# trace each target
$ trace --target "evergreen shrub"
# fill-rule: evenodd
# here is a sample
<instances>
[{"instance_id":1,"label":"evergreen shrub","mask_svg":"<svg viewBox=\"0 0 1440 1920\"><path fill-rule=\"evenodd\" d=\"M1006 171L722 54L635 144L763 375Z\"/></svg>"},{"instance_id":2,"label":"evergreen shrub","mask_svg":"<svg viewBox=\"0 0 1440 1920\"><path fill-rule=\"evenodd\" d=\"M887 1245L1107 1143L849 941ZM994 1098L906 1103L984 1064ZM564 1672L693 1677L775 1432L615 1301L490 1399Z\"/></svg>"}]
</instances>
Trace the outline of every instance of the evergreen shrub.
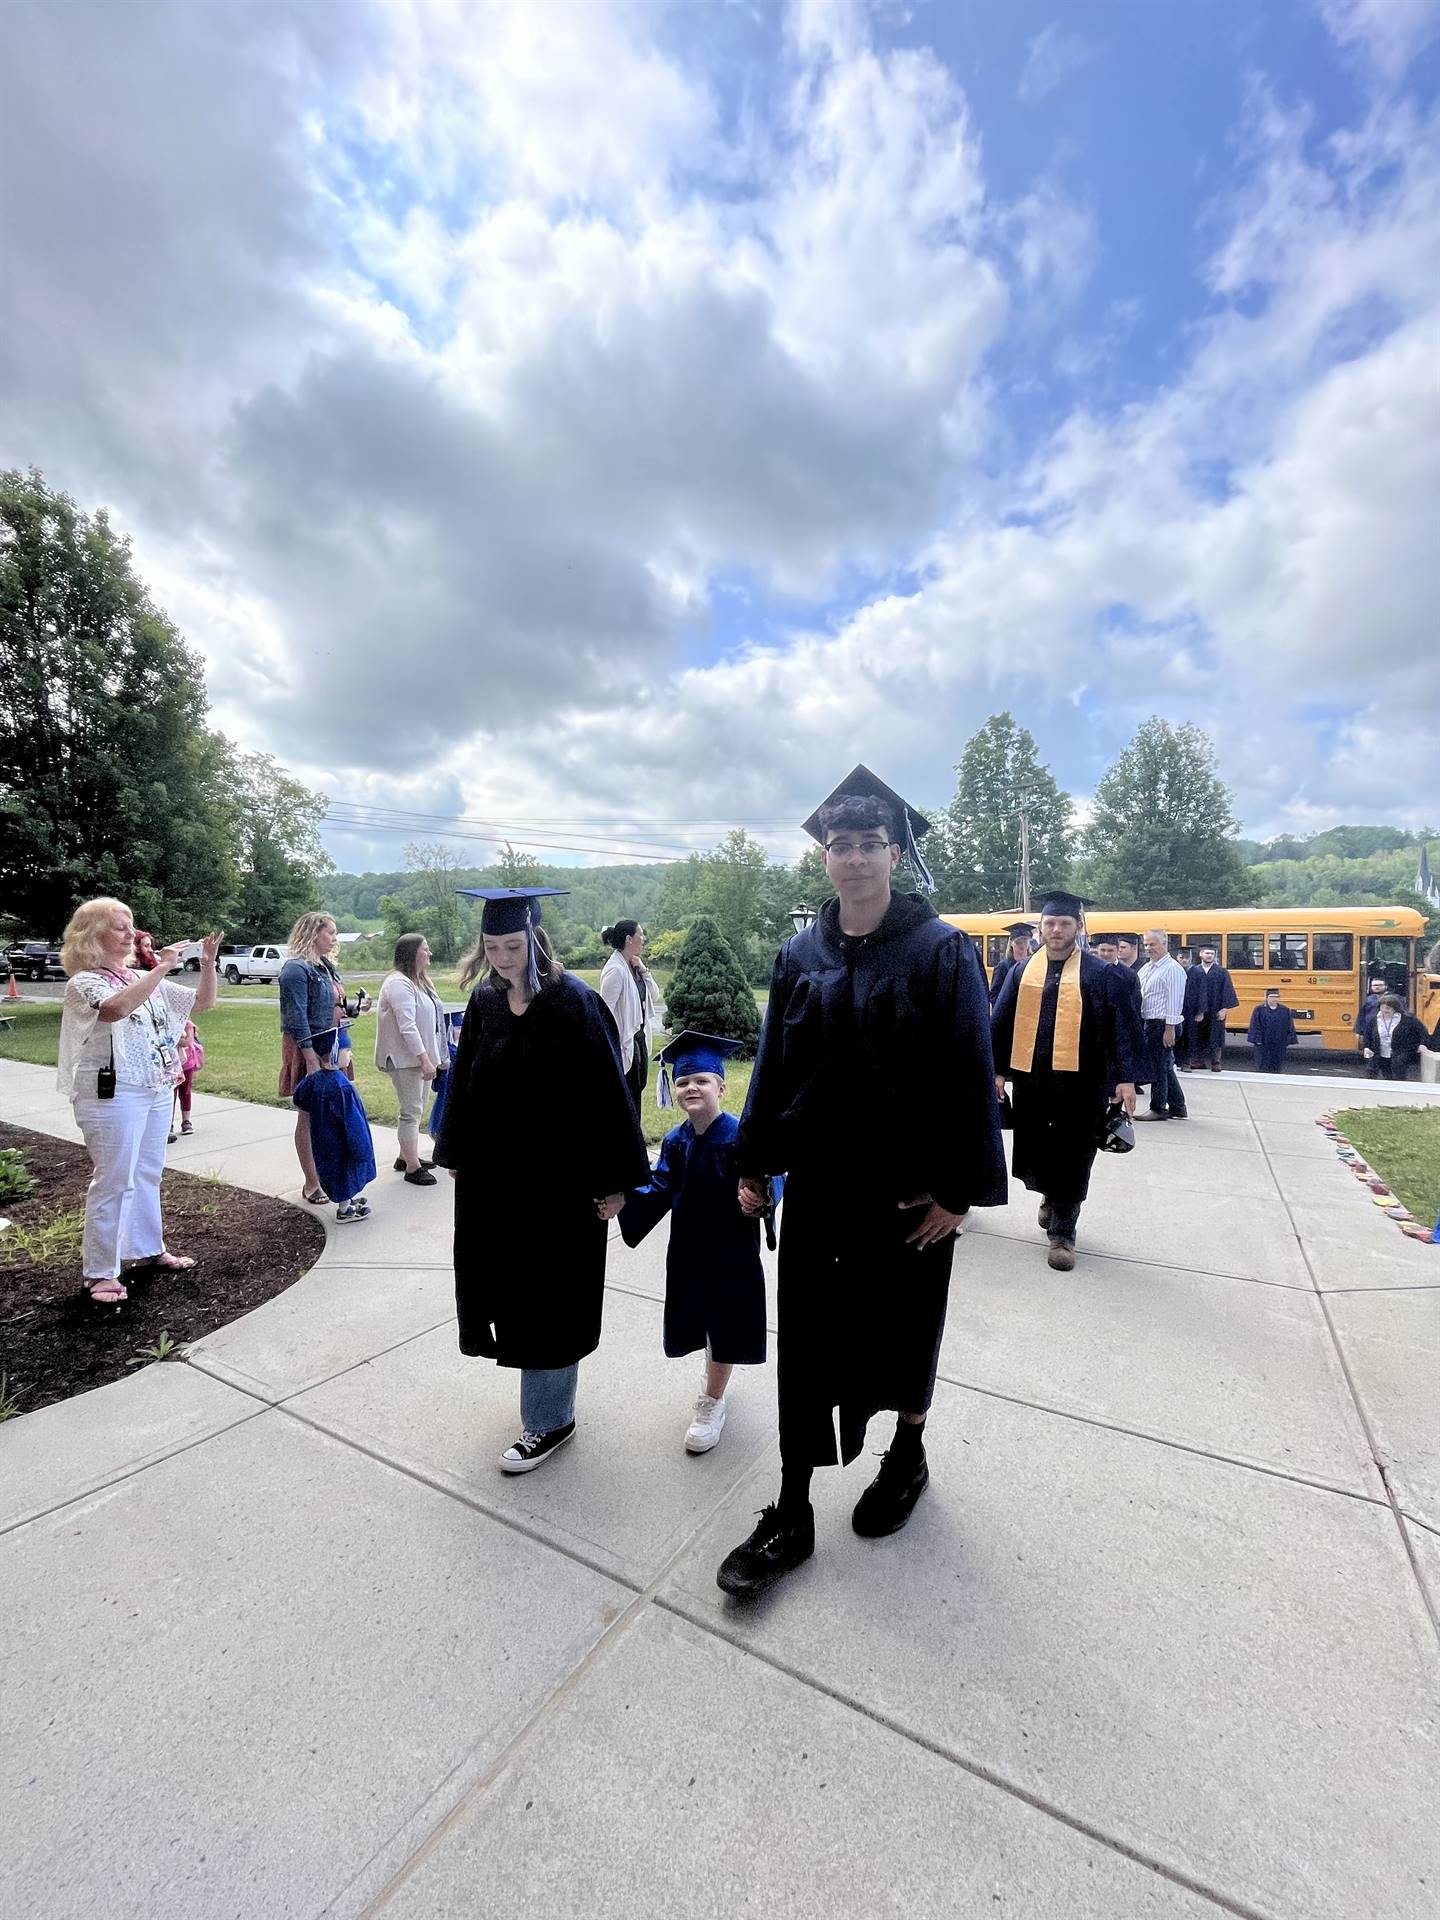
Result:
<instances>
[{"instance_id":1,"label":"evergreen shrub","mask_svg":"<svg viewBox=\"0 0 1440 1920\"><path fill-rule=\"evenodd\" d=\"M759 1010L741 962L713 919L703 915L692 921L666 992L668 1026L673 1034L689 1029L741 1042L745 1055L752 1055L758 1042L760 1027Z\"/></svg>"}]
</instances>

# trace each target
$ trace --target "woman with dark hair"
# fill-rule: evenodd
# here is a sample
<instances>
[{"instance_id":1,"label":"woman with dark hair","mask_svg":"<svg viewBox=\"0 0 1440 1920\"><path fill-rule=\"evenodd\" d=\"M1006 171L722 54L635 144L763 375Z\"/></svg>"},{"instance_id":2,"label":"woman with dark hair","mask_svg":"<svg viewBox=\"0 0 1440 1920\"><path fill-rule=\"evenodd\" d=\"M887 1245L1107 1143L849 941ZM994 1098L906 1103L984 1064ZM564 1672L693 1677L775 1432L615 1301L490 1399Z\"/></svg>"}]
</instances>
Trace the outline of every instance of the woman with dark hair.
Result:
<instances>
[{"instance_id":1,"label":"woman with dark hair","mask_svg":"<svg viewBox=\"0 0 1440 1920\"><path fill-rule=\"evenodd\" d=\"M1407 1080L1418 1071L1420 1050L1426 1046L1430 1037L1419 1019L1407 1010L1403 998L1387 992L1367 1020L1360 1034L1363 1055L1369 1064L1370 1077L1391 1080Z\"/></svg>"},{"instance_id":2,"label":"woman with dark hair","mask_svg":"<svg viewBox=\"0 0 1440 1920\"><path fill-rule=\"evenodd\" d=\"M468 1001L433 1158L456 1180L454 1250L460 1350L520 1370L521 1433L498 1461L506 1474L533 1471L572 1436L579 1361L600 1342L608 1222L620 1211L624 1193L649 1179L649 1161L622 1071L614 1023L594 993L555 961L539 920L539 899L560 889L472 889L485 903L479 938L462 963L462 986L477 981Z\"/></svg>"},{"instance_id":3,"label":"woman with dark hair","mask_svg":"<svg viewBox=\"0 0 1440 1920\"><path fill-rule=\"evenodd\" d=\"M396 940L392 969L382 984L378 998L375 1064L390 1079L398 1100L397 1139L400 1153L394 1165L411 1185L432 1186L437 1183L428 1163L419 1158L418 1136L426 1089L449 1059L447 1015L429 976L431 953L425 935L409 932Z\"/></svg>"},{"instance_id":4,"label":"woman with dark hair","mask_svg":"<svg viewBox=\"0 0 1440 1920\"><path fill-rule=\"evenodd\" d=\"M660 1003L658 987L641 959L648 935L635 919L624 919L601 929L601 940L612 949L600 976L599 990L615 1021L627 1085L638 1114L648 1075L650 1037L659 1025Z\"/></svg>"}]
</instances>

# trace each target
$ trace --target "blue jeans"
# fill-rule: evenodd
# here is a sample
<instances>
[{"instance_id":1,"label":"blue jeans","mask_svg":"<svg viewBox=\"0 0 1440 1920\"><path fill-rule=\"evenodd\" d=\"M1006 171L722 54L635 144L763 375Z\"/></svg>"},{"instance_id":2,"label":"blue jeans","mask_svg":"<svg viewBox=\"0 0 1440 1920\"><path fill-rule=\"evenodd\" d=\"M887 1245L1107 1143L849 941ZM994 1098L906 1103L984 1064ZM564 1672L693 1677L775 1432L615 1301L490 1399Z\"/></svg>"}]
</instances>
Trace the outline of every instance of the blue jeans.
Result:
<instances>
[{"instance_id":1,"label":"blue jeans","mask_svg":"<svg viewBox=\"0 0 1440 1920\"><path fill-rule=\"evenodd\" d=\"M1152 1112L1169 1112L1184 1115L1187 1111L1185 1098L1175 1065L1173 1049L1164 1045L1163 1036L1167 1022L1158 1019L1144 1021L1149 1057L1149 1078Z\"/></svg>"},{"instance_id":2,"label":"blue jeans","mask_svg":"<svg viewBox=\"0 0 1440 1920\"><path fill-rule=\"evenodd\" d=\"M578 1379L578 1362L569 1366L549 1369L521 1369L520 1404L521 1424L526 1432L548 1433L568 1425L573 1421Z\"/></svg>"}]
</instances>

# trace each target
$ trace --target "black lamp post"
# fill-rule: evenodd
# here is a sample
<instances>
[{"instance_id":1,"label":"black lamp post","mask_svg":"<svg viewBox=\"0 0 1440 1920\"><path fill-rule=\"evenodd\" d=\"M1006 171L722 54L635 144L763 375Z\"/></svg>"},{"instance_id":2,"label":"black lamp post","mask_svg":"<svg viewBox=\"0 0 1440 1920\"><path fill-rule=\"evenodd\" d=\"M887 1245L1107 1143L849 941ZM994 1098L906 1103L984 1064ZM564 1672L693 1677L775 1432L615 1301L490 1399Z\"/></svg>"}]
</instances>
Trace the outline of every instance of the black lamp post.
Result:
<instances>
[{"instance_id":1,"label":"black lamp post","mask_svg":"<svg viewBox=\"0 0 1440 1920\"><path fill-rule=\"evenodd\" d=\"M801 933L811 926L817 917L817 911L808 907L802 903L795 906L791 911L789 916L796 933Z\"/></svg>"}]
</instances>

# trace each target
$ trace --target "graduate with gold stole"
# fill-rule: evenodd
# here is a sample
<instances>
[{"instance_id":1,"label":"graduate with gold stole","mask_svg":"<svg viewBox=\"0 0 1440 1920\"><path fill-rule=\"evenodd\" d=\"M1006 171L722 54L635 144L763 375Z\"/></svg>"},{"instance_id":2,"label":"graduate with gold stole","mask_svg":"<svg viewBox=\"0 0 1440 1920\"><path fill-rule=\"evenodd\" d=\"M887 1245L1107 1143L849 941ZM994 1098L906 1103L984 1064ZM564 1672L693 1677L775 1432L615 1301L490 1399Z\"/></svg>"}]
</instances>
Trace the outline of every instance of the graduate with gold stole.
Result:
<instances>
[{"instance_id":1,"label":"graduate with gold stole","mask_svg":"<svg viewBox=\"0 0 1440 1920\"><path fill-rule=\"evenodd\" d=\"M1009 1082L1013 1112L1012 1172L1029 1189L1040 1194L1039 1224L1049 1237L1049 1266L1065 1271L1072 1269L1078 1221L1112 1101L1133 1114L1136 1076L1143 1056L1144 1035L1132 997L1119 972L1080 946L1084 902L1070 893L1050 892L1042 905L1040 950L1007 977L994 1010L991 1034L998 1092Z\"/></svg>"}]
</instances>

